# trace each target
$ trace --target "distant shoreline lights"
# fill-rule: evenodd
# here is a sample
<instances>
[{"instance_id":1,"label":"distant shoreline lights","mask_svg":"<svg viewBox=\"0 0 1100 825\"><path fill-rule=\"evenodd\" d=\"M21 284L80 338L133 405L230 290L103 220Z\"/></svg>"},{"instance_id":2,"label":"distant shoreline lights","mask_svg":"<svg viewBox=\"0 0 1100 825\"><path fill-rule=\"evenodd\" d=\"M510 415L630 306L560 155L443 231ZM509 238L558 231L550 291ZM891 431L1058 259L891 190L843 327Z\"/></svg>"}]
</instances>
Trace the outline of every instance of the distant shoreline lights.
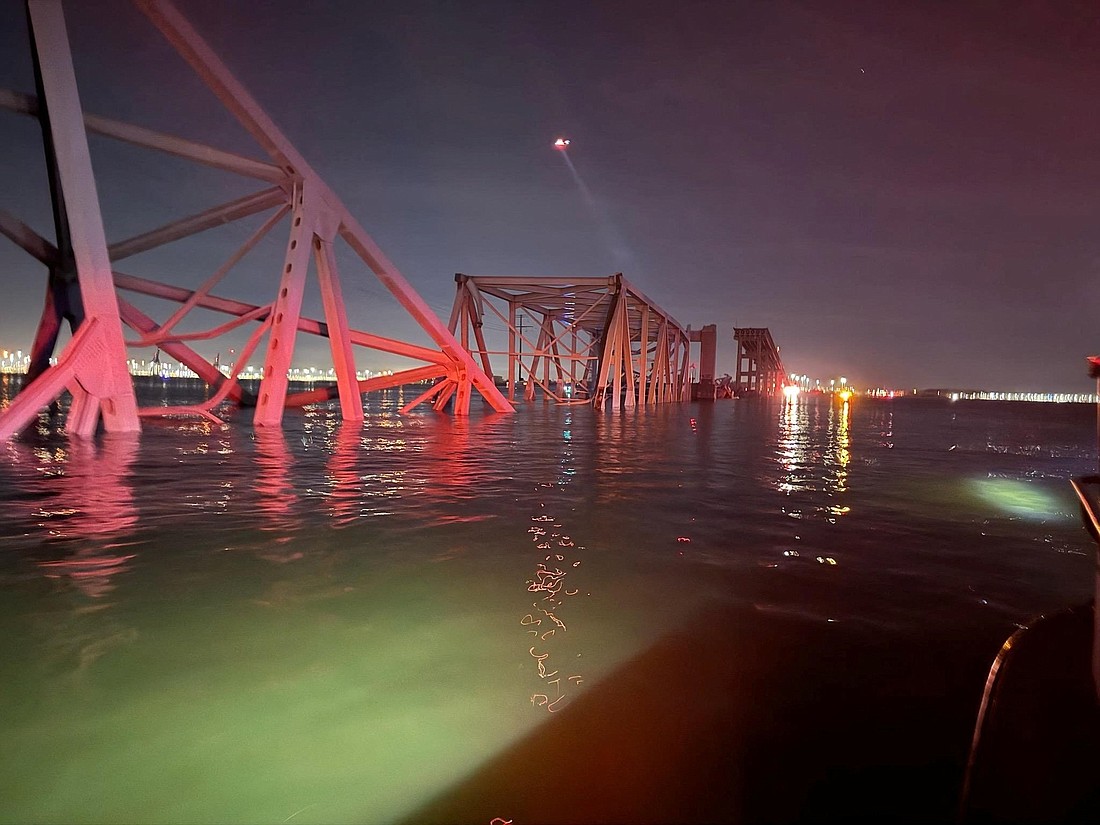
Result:
<instances>
[{"instance_id":1,"label":"distant shoreline lights","mask_svg":"<svg viewBox=\"0 0 1100 825\"><path fill-rule=\"evenodd\" d=\"M797 380L785 386L785 396L792 401L800 396L833 394L843 391L849 393L849 398L893 399L899 398L942 399L952 402L963 401L991 401L1098 404L1100 397L1096 393L1010 392L983 390L919 389L901 390L878 387L857 391L842 378L839 385L834 382L829 386L807 380L806 376L791 376ZM198 375L186 366L167 359L160 361L131 359L127 365L132 376L189 379L199 379ZM0 350L0 375L24 375L29 367L30 356L22 351ZM335 370L330 368L302 367L289 369L288 376L291 380L305 382L336 382ZM249 365L243 368L239 376L240 380L261 380L263 368ZM394 374L392 370L358 370L357 380ZM221 364L217 369L228 378L230 371L229 365ZM57 358L51 358L51 365L56 363Z\"/></svg>"}]
</instances>

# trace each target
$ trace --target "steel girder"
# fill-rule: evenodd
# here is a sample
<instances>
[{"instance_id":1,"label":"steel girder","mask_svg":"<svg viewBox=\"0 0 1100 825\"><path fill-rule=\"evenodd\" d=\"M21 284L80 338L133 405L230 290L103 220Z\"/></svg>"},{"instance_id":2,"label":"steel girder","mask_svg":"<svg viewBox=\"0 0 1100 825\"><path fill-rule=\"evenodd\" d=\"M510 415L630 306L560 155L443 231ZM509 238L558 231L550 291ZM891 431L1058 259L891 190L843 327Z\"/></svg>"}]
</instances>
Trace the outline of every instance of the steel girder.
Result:
<instances>
[{"instance_id":1,"label":"steel girder","mask_svg":"<svg viewBox=\"0 0 1100 825\"><path fill-rule=\"evenodd\" d=\"M508 399L514 400L518 382L527 401L534 398L537 385L545 398L560 403L582 403L614 409L650 403L687 400L690 332L620 274L605 277L455 276L457 290L448 328L491 375L492 356L507 356ZM485 324L497 327L497 346L486 343Z\"/></svg>"},{"instance_id":2,"label":"steel girder","mask_svg":"<svg viewBox=\"0 0 1100 825\"><path fill-rule=\"evenodd\" d=\"M763 395L774 395L780 392L786 380L786 374L776 345L768 328L734 328L734 336L738 353L733 389L735 393L751 393Z\"/></svg>"},{"instance_id":3,"label":"steel girder","mask_svg":"<svg viewBox=\"0 0 1100 825\"><path fill-rule=\"evenodd\" d=\"M132 0L265 152L269 160L254 159L134 125L84 113L79 98L61 0L26 0L39 87L35 96L0 89L0 108L37 117L43 126L58 242L52 244L17 217L0 211L0 232L49 268L50 286L31 360L39 365L16 400L0 415L0 440L19 432L67 388L74 398L66 428L76 435L91 436L101 418L107 431L139 430L139 416L188 412L214 418L212 408L226 398L242 399L238 373L266 334L266 356L254 417L256 426L279 426L284 407L338 395L344 419L363 419L361 392L432 378L438 382L420 398L440 409L454 396L454 413L466 414L475 388L496 411L513 411L510 404L352 215L182 15L168 0ZM107 244L88 144L89 132L267 183L267 188L127 239ZM272 216L197 289L191 290L117 272L115 262L223 224L266 212ZM359 257L435 344L434 348L398 341L350 327L333 247L339 239ZM128 366L123 324L138 334L132 345L160 347L219 389L210 401L197 407L137 409ZM261 239L283 224L289 224L284 260L272 301L255 305L214 295L213 290ZM299 331L328 338L337 385L334 391L288 395L288 372ZM228 377L184 342L211 339L246 323L255 327ZM357 379L353 344L427 363L393 375L361 381ZM180 303L172 317L159 323L117 295L119 288ZM195 307L229 314L235 320L199 333L178 333L179 322ZM324 322L301 317L302 296L312 262L324 306ZM68 319L75 333L52 367L48 366L61 322Z\"/></svg>"}]
</instances>

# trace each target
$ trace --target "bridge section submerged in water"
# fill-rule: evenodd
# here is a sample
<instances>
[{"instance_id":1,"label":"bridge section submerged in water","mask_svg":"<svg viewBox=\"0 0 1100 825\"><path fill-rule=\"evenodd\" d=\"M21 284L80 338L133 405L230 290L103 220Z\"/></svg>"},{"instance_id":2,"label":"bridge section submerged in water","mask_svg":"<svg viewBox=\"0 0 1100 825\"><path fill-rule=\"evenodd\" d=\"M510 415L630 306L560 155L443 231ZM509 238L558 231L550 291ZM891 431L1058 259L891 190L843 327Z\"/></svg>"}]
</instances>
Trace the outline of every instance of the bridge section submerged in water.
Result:
<instances>
[{"instance_id":1,"label":"bridge section submerged in water","mask_svg":"<svg viewBox=\"0 0 1100 825\"><path fill-rule=\"evenodd\" d=\"M518 383L528 399L537 391L554 400L616 409L692 398L691 344L702 347L697 397L713 397L714 327L685 328L620 274L600 278L456 277L458 291L448 327L437 317L322 179L169 0L131 0L222 105L244 127L267 158L246 156L136 125L83 112L61 0L26 0L37 94L0 89L0 108L37 119L41 127L54 216L55 242L51 242L18 217L0 209L0 231L44 267L49 277L25 389L0 415L0 439L7 439L31 423L41 410L67 391L73 396L66 429L87 437L102 423L108 431L137 431L141 417L183 413L217 420L214 409L226 399L254 407L255 426L278 426L286 408L338 397L344 419L363 419L362 392L429 381L430 385L402 410L423 404L465 415L477 393L496 411L511 411ZM109 243L101 198L91 165L90 133L251 181L247 194ZM162 349L216 389L210 399L196 406L138 408L130 375L127 347ZM424 332L430 345L412 343L356 328L349 319L342 286L348 260L371 273ZM195 272L189 254L176 254L179 281L172 283L118 270L121 261L201 234L249 218L254 228L239 233L214 272ZM336 385L312 392L290 393L288 376L299 332L327 339ZM225 291L242 262L283 236L279 270L266 269L274 297L268 301L242 300ZM356 369L356 346L410 359L414 365L384 376L360 379ZM196 342L213 341L220 352L235 352L226 335L244 340L228 372L191 347ZM261 387L253 397L238 380L251 356L265 348ZM307 283L319 289L324 318L309 318L302 312ZM494 383L491 356L507 355L507 399ZM507 340L490 348L484 320L495 317L503 323ZM74 335L49 366L65 321ZM160 319L153 318L149 297L175 306Z\"/></svg>"},{"instance_id":2,"label":"bridge section submerged in water","mask_svg":"<svg viewBox=\"0 0 1100 825\"><path fill-rule=\"evenodd\" d=\"M515 401L518 389L526 401L537 396L563 404L587 404L614 409L674 401L707 400L734 395L776 395L787 381L778 349L768 328L736 328L733 333L737 348L736 377L716 378L717 326L712 324L696 330L683 326L621 274L601 277L474 276L456 274L456 292L448 328L487 372L506 384L509 401ZM494 373L506 361L502 372Z\"/></svg>"},{"instance_id":3,"label":"bridge section submerged in water","mask_svg":"<svg viewBox=\"0 0 1100 825\"><path fill-rule=\"evenodd\" d=\"M590 404L600 408L630 408L640 404L687 400L689 396L689 349L693 338L690 327L684 327L619 273L607 277L455 276L457 290L448 328L489 374L493 374L493 359L506 358L506 380L509 400L514 400L518 384L526 400L534 399L537 387L544 397L560 403ZM506 331L492 343L486 336L486 322Z\"/></svg>"},{"instance_id":4,"label":"bridge section submerged in water","mask_svg":"<svg viewBox=\"0 0 1100 825\"><path fill-rule=\"evenodd\" d=\"M82 111L61 0L26 0L37 95L0 89L0 108L37 118L41 124L53 207L56 241L52 243L15 215L0 211L0 232L45 266L49 280L25 389L0 416L0 440L19 432L66 390L73 395L66 430L84 437L93 434L101 420L108 431L136 431L141 416L183 413L215 418L213 408L228 398L254 405L256 426L278 426L286 407L318 400L314 395L290 396L288 375L299 331L328 339L343 418L363 419L362 392L426 380L436 382L413 403L451 404L455 414L465 414L476 391L497 411L512 411L509 403L325 183L179 11L168 0L133 0L133 5L149 20L232 116L245 128L268 158L261 160ZM89 132L263 183L262 189L127 238L108 244L99 192L92 170ZM227 251L222 265L204 277L196 289L118 272L116 262L227 224L266 213L270 216L238 246ZM347 317L336 250L339 245L377 278L432 342L428 347L355 329ZM218 389L207 403L191 407L138 409L128 368L127 345L161 348ZM280 269L270 272L274 298L259 304L214 294L233 269L281 225L286 238ZM353 346L365 347L410 359L418 365L384 377L358 380ZM189 345L252 327L228 376ZM249 399L239 385L238 375L266 335L263 378L257 397ZM117 293L118 289L179 304L177 310L159 322ZM303 317L301 305L312 265L324 309L324 320ZM64 321L69 322L74 336L49 366ZM192 312L228 314L229 320L211 326ZM180 255L180 266L186 270L189 256ZM124 327L135 336L127 342Z\"/></svg>"},{"instance_id":5,"label":"bridge section submerged in water","mask_svg":"<svg viewBox=\"0 0 1100 825\"><path fill-rule=\"evenodd\" d=\"M733 378L732 389L735 395L776 395L787 382L787 377L780 355L780 351L768 328L734 328L734 338L737 351L735 373Z\"/></svg>"}]
</instances>

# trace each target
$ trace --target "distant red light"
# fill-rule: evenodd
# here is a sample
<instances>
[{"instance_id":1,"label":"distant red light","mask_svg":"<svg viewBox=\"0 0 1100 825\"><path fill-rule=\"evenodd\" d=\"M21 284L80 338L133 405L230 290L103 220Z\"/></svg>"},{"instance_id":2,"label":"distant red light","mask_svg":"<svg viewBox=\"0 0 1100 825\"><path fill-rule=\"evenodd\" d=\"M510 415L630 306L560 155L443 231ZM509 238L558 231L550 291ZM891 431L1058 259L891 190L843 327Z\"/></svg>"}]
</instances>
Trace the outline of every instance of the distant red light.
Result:
<instances>
[{"instance_id":1,"label":"distant red light","mask_svg":"<svg viewBox=\"0 0 1100 825\"><path fill-rule=\"evenodd\" d=\"M554 148L560 151L565 151L569 147L571 143L570 139L563 138L559 137L554 142Z\"/></svg>"}]
</instances>

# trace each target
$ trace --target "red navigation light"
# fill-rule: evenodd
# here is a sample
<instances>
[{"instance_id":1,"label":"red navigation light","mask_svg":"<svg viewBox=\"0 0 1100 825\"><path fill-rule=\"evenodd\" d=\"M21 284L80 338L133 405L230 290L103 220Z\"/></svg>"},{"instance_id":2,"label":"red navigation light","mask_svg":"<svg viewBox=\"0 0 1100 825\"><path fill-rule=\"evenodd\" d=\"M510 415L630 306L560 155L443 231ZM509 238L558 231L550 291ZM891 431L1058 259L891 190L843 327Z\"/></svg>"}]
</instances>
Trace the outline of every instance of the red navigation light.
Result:
<instances>
[{"instance_id":1,"label":"red navigation light","mask_svg":"<svg viewBox=\"0 0 1100 825\"><path fill-rule=\"evenodd\" d=\"M570 139L559 137L554 142L554 148L560 151L565 151L569 146L571 142Z\"/></svg>"}]
</instances>

